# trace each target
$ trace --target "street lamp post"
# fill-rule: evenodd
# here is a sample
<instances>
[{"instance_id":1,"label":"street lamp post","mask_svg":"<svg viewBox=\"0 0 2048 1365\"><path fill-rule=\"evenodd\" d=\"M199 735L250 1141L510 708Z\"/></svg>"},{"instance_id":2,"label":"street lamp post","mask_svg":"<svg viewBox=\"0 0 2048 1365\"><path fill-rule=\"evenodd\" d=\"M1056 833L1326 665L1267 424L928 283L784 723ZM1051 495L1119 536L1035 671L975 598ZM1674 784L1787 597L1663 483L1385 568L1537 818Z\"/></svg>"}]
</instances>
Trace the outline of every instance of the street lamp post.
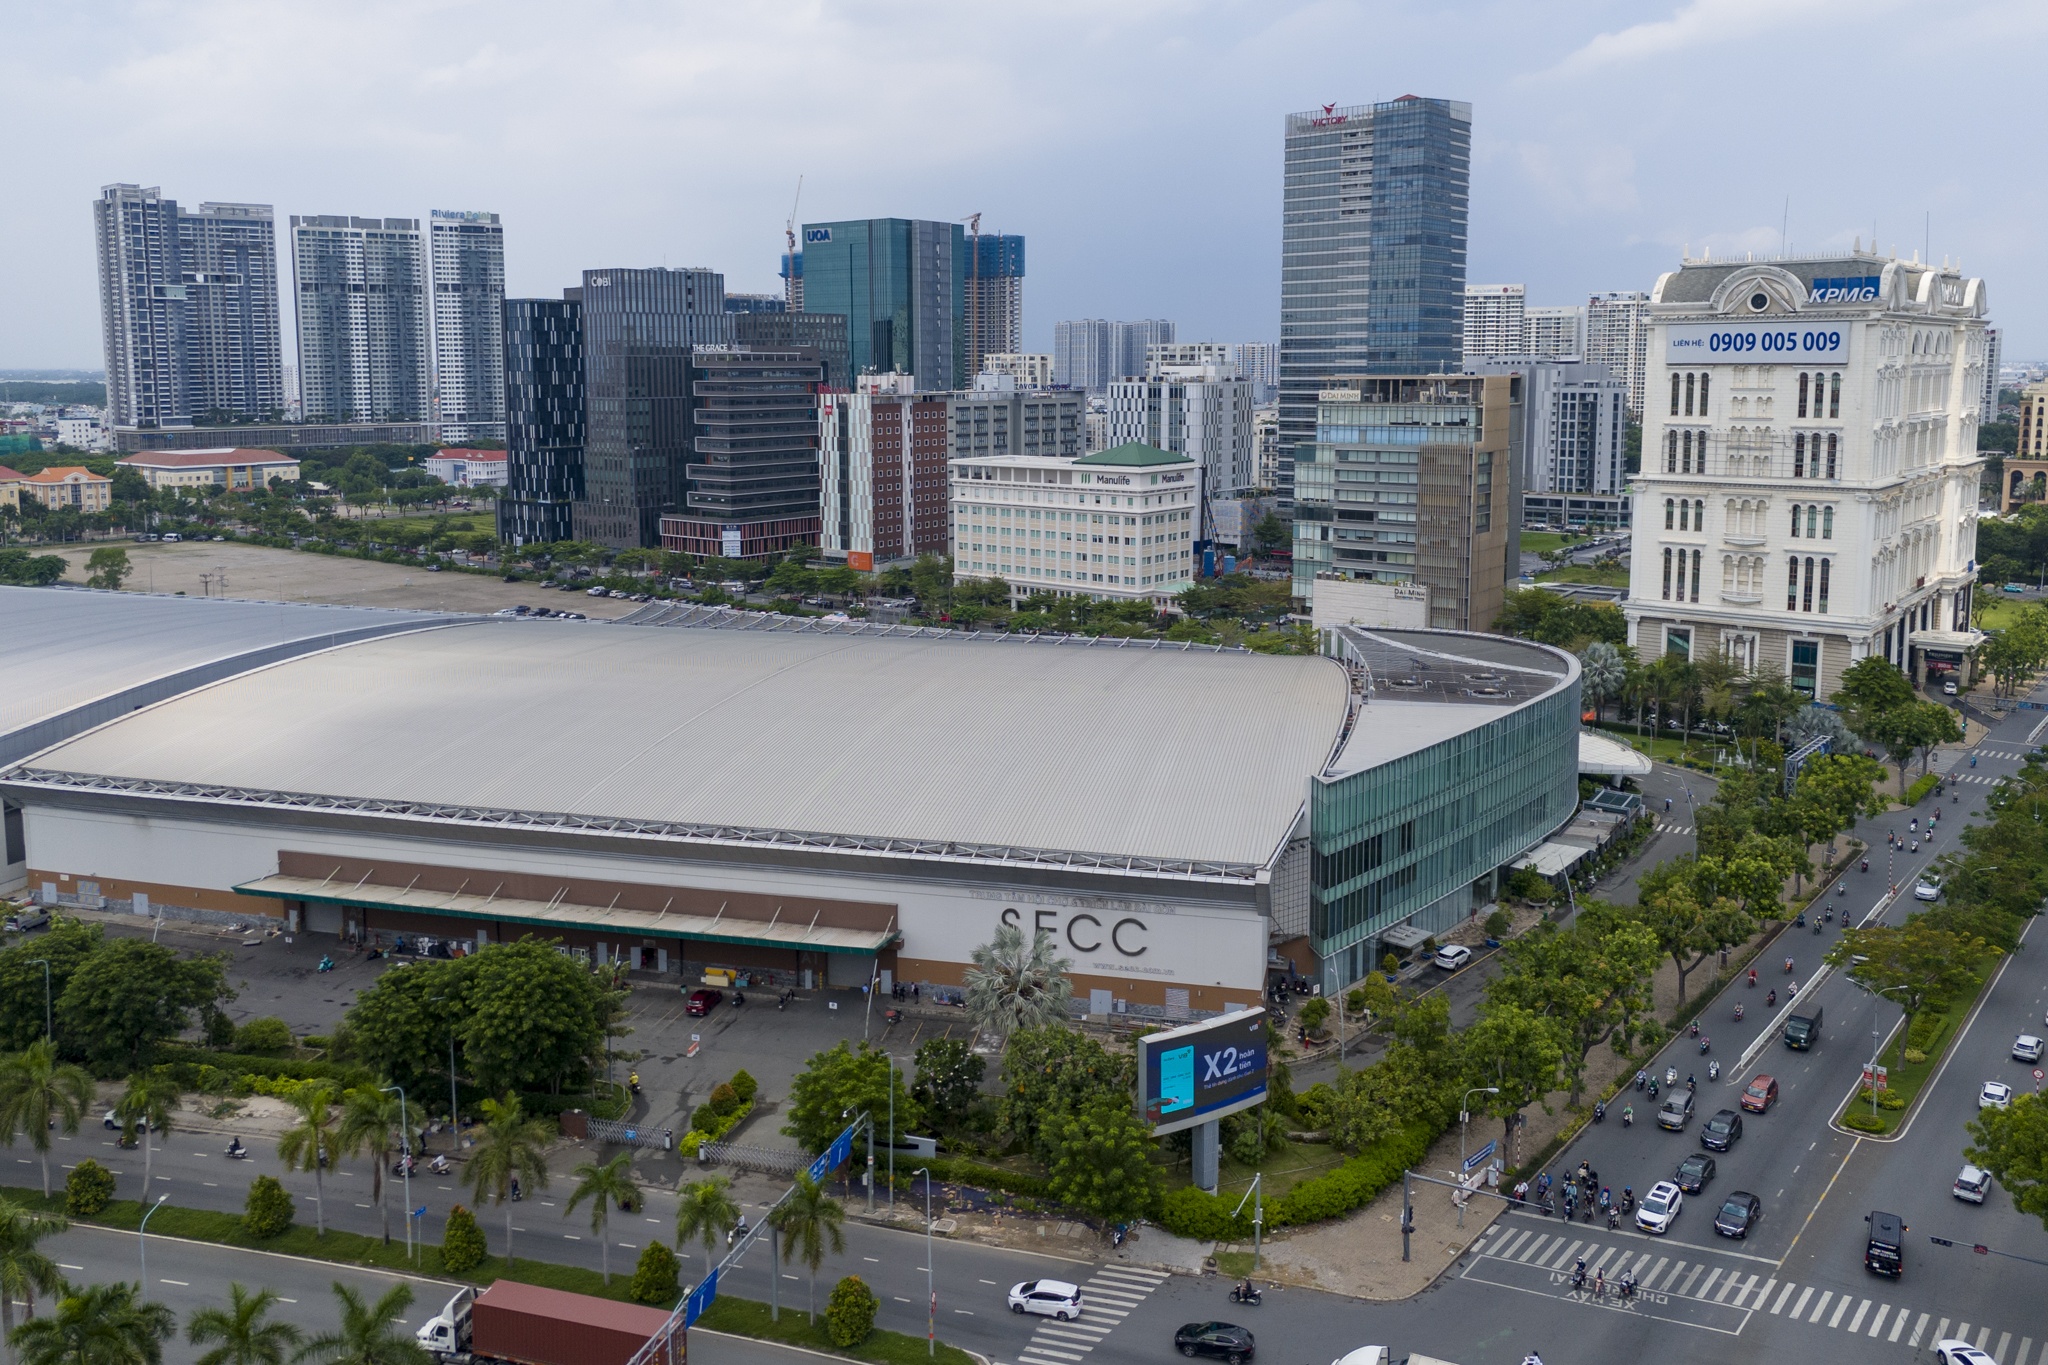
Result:
<instances>
[{"instance_id":1,"label":"street lamp post","mask_svg":"<svg viewBox=\"0 0 2048 1365\"><path fill-rule=\"evenodd\" d=\"M1497 1095L1501 1092L1499 1087L1474 1087L1467 1090L1461 1100L1460 1120L1461 1134L1461 1166L1458 1178L1462 1181L1467 1173L1464 1165L1468 1159L1467 1142L1467 1127L1469 1120L1469 1111L1465 1103L1473 1093L1485 1093ZM1458 1203L1458 1227L1462 1228L1465 1200Z\"/></svg>"},{"instance_id":2,"label":"street lamp post","mask_svg":"<svg viewBox=\"0 0 2048 1365\"><path fill-rule=\"evenodd\" d=\"M146 1228L148 1220L168 1198L168 1194L162 1194L144 1214L138 1229L138 1245L141 1267L142 1291L147 1295L146 1240Z\"/></svg>"},{"instance_id":3,"label":"street lamp post","mask_svg":"<svg viewBox=\"0 0 2048 1365\"><path fill-rule=\"evenodd\" d=\"M401 1100L401 1165L406 1215L406 1231L408 1262L413 1258L413 1232L409 1183L411 1166L410 1133L406 1095L402 1085L394 1085L379 1088L382 1093L397 1092Z\"/></svg>"},{"instance_id":4,"label":"street lamp post","mask_svg":"<svg viewBox=\"0 0 2048 1365\"><path fill-rule=\"evenodd\" d=\"M936 1299L933 1281L931 1191L931 1176L928 1168L921 1168L917 1173L924 1177L925 1206L927 1229L928 1328L928 1357L935 1357L935 1321Z\"/></svg>"},{"instance_id":5,"label":"street lamp post","mask_svg":"<svg viewBox=\"0 0 2048 1365\"><path fill-rule=\"evenodd\" d=\"M45 980L45 1007L46 1041L52 1038L51 989L51 963L44 959L31 960L31 965L41 965Z\"/></svg>"}]
</instances>

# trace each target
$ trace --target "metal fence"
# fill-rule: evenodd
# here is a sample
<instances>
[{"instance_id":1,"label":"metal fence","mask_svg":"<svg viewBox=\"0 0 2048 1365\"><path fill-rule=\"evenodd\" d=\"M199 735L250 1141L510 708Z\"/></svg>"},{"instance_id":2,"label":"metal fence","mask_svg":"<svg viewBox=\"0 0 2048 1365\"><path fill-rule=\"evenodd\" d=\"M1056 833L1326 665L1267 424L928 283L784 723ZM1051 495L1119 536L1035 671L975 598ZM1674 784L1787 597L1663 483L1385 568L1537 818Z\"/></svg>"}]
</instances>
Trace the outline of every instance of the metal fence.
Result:
<instances>
[{"instance_id":1,"label":"metal fence","mask_svg":"<svg viewBox=\"0 0 2048 1365\"><path fill-rule=\"evenodd\" d=\"M560 1127L565 1137L629 1146L653 1150L670 1150L674 1144L672 1131L665 1128L651 1128L595 1117L582 1110L570 1110L561 1114Z\"/></svg>"},{"instance_id":2,"label":"metal fence","mask_svg":"<svg viewBox=\"0 0 2048 1365\"><path fill-rule=\"evenodd\" d=\"M799 1150L751 1147L728 1142L704 1142L699 1150L700 1159L707 1163L718 1163L775 1175L790 1176L806 1168L814 1161L811 1155Z\"/></svg>"}]
</instances>

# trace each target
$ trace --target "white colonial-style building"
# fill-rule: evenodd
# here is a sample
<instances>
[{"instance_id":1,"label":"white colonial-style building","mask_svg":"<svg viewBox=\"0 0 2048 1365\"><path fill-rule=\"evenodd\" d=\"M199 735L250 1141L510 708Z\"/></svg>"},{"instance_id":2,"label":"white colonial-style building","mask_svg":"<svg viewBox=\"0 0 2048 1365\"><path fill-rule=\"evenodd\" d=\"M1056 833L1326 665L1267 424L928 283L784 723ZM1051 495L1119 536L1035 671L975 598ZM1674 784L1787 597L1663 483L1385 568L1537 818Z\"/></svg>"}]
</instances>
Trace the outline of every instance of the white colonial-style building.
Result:
<instances>
[{"instance_id":1,"label":"white colonial-style building","mask_svg":"<svg viewBox=\"0 0 2048 1365\"><path fill-rule=\"evenodd\" d=\"M1971 626L1979 471L1976 437L1985 363L1985 285L1952 269L1858 252L1838 256L1761 262L1688 261L1660 278L1651 297L1641 473L1633 480L1634 531L1628 616L1631 641L1645 658L1722 652L1747 667L1779 670L1806 695L1825 700L1849 665L1876 654L1916 677L1960 667L1981 636Z\"/></svg>"}]
</instances>

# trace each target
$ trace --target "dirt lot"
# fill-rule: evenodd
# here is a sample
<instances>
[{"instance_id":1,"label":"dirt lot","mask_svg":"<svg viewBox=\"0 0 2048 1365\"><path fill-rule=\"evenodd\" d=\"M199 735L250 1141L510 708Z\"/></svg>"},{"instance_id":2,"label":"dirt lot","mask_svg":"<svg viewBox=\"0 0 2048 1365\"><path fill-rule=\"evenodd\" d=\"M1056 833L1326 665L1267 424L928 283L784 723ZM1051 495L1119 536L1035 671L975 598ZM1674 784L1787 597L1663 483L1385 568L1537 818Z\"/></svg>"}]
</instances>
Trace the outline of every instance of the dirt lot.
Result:
<instances>
[{"instance_id":1,"label":"dirt lot","mask_svg":"<svg viewBox=\"0 0 2048 1365\"><path fill-rule=\"evenodd\" d=\"M245 599L488 613L520 603L583 612L594 618L623 616L639 605L624 600L590 598L581 593L541 590L533 583L506 583L496 576L441 572L371 561L231 543L187 542L169 544L113 542L126 550L135 569L126 587L131 591L221 596ZM85 563L96 544L82 544L54 550L70 562L69 581L82 581Z\"/></svg>"}]
</instances>

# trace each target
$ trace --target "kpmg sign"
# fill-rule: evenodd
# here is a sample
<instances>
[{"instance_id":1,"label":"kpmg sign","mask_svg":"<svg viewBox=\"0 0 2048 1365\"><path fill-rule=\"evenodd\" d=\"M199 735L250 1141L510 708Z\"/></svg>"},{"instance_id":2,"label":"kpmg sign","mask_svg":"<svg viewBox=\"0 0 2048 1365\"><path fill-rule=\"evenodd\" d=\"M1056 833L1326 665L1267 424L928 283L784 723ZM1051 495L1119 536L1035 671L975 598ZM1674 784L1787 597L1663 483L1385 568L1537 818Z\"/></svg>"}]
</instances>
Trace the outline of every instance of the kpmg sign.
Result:
<instances>
[{"instance_id":1,"label":"kpmg sign","mask_svg":"<svg viewBox=\"0 0 2048 1365\"><path fill-rule=\"evenodd\" d=\"M1880 296L1881 276L1863 276L1859 277L1836 277L1814 278L1808 302L1819 304L1858 302L1876 302Z\"/></svg>"},{"instance_id":2,"label":"kpmg sign","mask_svg":"<svg viewBox=\"0 0 2048 1365\"><path fill-rule=\"evenodd\" d=\"M1839 326L1804 326L1784 323L1734 322L1728 323L1669 324L1665 329L1665 362L1674 365L1812 363L1845 364L1849 353L1849 331Z\"/></svg>"}]
</instances>

